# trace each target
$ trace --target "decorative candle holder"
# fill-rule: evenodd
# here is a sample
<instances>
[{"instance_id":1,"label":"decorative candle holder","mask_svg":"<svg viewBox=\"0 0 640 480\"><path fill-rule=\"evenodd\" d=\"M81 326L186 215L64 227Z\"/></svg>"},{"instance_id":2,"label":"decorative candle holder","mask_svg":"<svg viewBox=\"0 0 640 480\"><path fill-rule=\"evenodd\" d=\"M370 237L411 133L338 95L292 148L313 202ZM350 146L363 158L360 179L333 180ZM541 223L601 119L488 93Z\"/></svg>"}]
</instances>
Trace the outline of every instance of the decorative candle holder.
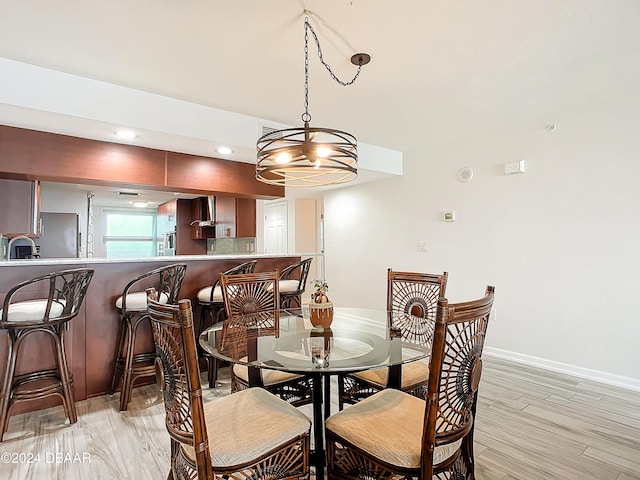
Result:
<instances>
[{"instance_id":1,"label":"decorative candle holder","mask_svg":"<svg viewBox=\"0 0 640 480\"><path fill-rule=\"evenodd\" d=\"M333 303L329 301L327 294L328 284L325 280L316 279L314 282L315 291L311 295L311 303L309 304L310 314L310 320L313 326L316 327L329 328L333 319Z\"/></svg>"},{"instance_id":2,"label":"decorative candle holder","mask_svg":"<svg viewBox=\"0 0 640 480\"><path fill-rule=\"evenodd\" d=\"M323 303L309 303L310 318L311 324L315 327L321 327L327 329L330 327L333 320L333 302L327 302Z\"/></svg>"}]
</instances>

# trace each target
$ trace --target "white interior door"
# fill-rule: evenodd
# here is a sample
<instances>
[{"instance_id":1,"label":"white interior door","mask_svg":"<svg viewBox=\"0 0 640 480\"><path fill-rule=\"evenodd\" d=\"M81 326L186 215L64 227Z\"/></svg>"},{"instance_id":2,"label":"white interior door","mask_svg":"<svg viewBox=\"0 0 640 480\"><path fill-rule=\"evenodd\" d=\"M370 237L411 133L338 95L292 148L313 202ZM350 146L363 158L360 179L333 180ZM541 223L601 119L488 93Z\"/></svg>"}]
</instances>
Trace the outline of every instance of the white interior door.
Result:
<instances>
[{"instance_id":1,"label":"white interior door","mask_svg":"<svg viewBox=\"0 0 640 480\"><path fill-rule=\"evenodd\" d=\"M288 253L288 249L287 240L288 236L287 213L287 206L286 202L265 205L264 209L265 217L264 227L265 253L281 254Z\"/></svg>"}]
</instances>

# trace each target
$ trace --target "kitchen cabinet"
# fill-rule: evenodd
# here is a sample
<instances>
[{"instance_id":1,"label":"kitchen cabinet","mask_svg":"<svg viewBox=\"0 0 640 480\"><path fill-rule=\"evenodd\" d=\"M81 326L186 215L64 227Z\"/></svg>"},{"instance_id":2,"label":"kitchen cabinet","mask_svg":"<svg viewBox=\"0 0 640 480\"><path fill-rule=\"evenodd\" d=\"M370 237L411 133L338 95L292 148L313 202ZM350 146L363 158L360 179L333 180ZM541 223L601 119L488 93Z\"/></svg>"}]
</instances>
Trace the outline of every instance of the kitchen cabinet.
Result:
<instances>
[{"instance_id":1,"label":"kitchen cabinet","mask_svg":"<svg viewBox=\"0 0 640 480\"><path fill-rule=\"evenodd\" d=\"M216 217L215 238L231 238L256 237L256 203L254 199L250 199L231 197L224 197L218 196L216 199Z\"/></svg>"},{"instance_id":2,"label":"kitchen cabinet","mask_svg":"<svg viewBox=\"0 0 640 480\"><path fill-rule=\"evenodd\" d=\"M158 206L156 224L156 236L158 243L157 254L160 256L167 255L167 256L175 254L176 232L176 216L177 200L173 200Z\"/></svg>"},{"instance_id":3,"label":"kitchen cabinet","mask_svg":"<svg viewBox=\"0 0 640 480\"><path fill-rule=\"evenodd\" d=\"M206 238L225 238L256 237L256 200L250 199L217 196L215 203L215 226L201 226L192 222L209 219L207 196L193 199L176 199L158 206L157 231L158 238L164 240L165 255L172 255L207 254ZM173 235L173 242L165 241ZM170 242L174 245L172 251L171 247Z\"/></svg>"},{"instance_id":4,"label":"kitchen cabinet","mask_svg":"<svg viewBox=\"0 0 640 480\"><path fill-rule=\"evenodd\" d=\"M239 238L256 237L256 203L255 199L241 198L236 198L236 236Z\"/></svg>"},{"instance_id":5,"label":"kitchen cabinet","mask_svg":"<svg viewBox=\"0 0 640 480\"><path fill-rule=\"evenodd\" d=\"M236 197L226 197L216 196L216 214L215 218L216 222L215 229L215 238L236 238Z\"/></svg>"},{"instance_id":6,"label":"kitchen cabinet","mask_svg":"<svg viewBox=\"0 0 640 480\"><path fill-rule=\"evenodd\" d=\"M0 179L0 192L2 192L2 208L0 208L0 233L6 236L14 236L18 234L24 234L32 237L39 236L40 220L40 185L38 181L34 181L7 179Z\"/></svg>"},{"instance_id":7,"label":"kitchen cabinet","mask_svg":"<svg viewBox=\"0 0 640 480\"><path fill-rule=\"evenodd\" d=\"M256 237L256 203L254 199L250 199L222 196L215 196L213 216L209 215L207 197L199 197L192 200L192 221L199 220L209 220L211 216L215 221L215 226L202 226L195 224L191 226L191 239L221 238Z\"/></svg>"},{"instance_id":8,"label":"kitchen cabinet","mask_svg":"<svg viewBox=\"0 0 640 480\"><path fill-rule=\"evenodd\" d=\"M167 256L176 255L202 255L206 254L206 238L192 238L192 201L189 199L176 199L159 205L157 213L157 237L164 242L163 254Z\"/></svg>"},{"instance_id":9,"label":"kitchen cabinet","mask_svg":"<svg viewBox=\"0 0 640 480\"><path fill-rule=\"evenodd\" d=\"M251 164L135 146L100 141L0 125L0 175L13 178L29 178L35 176L42 181L59 181L92 185L116 184L125 183L130 187L134 185L161 188L168 191L209 192L222 192L228 195L240 195L258 198L278 198L284 196L284 187L265 184L255 179L255 166ZM122 177L126 171L126 180Z\"/></svg>"}]
</instances>

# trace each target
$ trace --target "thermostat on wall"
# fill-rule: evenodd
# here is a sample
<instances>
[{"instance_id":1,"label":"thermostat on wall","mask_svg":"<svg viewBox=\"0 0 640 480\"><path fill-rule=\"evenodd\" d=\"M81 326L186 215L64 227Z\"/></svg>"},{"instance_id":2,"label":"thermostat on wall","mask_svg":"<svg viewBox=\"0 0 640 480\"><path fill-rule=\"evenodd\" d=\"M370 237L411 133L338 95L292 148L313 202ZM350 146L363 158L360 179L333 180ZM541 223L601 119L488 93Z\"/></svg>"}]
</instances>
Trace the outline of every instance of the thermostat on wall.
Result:
<instances>
[{"instance_id":1,"label":"thermostat on wall","mask_svg":"<svg viewBox=\"0 0 640 480\"><path fill-rule=\"evenodd\" d=\"M524 160L519 160L521 161L517 161L509 162L504 164L505 174L513 174L524 173L525 171L525 165Z\"/></svg>"}]
</instances>

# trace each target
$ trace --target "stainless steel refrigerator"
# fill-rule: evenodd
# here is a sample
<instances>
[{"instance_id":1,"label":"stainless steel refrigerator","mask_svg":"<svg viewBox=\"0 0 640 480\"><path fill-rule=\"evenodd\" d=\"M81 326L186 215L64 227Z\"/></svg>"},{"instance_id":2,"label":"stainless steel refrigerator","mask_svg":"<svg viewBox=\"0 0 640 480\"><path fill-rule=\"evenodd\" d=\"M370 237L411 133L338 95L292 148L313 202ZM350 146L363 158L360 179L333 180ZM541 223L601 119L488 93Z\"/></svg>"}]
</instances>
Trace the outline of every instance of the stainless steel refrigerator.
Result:
<instances>
[{"instance_id":1,"label":"stainless steel refrigerator","mask_svg":"<svg viewBox=\"0 0 640 480\"><path fill-rule=\"evenodd\" d=\"M40 258L72 258L79 257L80 249L80 242L79 221L77 213L49 213L43 212L41 215L41 233L40 238L35 240L39 247Z\"/></svg>"}]
</instances>

